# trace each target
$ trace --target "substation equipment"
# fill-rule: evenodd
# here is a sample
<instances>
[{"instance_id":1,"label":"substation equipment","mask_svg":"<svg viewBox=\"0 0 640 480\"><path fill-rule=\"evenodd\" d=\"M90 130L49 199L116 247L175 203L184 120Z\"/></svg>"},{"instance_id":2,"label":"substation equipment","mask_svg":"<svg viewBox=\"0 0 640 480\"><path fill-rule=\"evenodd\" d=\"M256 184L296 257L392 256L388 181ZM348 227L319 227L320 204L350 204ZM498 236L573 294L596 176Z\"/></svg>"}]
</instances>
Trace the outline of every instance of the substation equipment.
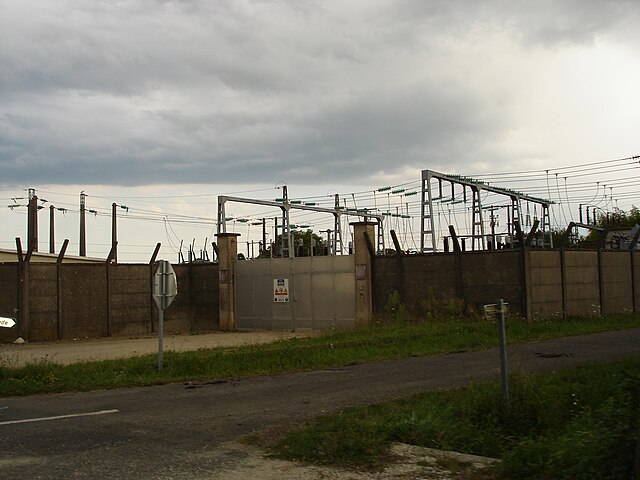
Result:
<instances>
[{"instance_id":1,"label":"substation equipment","mask_svg":"<svg viewBox=\"0 0 640 480\"><path fill-rule=\"evenodd\" d=\"M542 239L538 246L553 248L549 209L554 202L549 200L535 197L510 189L493 186L480 180L465 176L444 174L431 170L422 170L421 224L421 237L420 248L422 253L434 253L439 251L438 240L438 233L435 227L435 219L434 204L452 204L467 203L467 191L471 193L471 250L486 250L488 246L487 237L492 237L491 248L496 248L496 235L493 225L493 218L491 235L487 235L485 231L484 212L490 209L492 218L494 209L507 207L507 225L506 236L513 245L517 237L516 233L517 225L522 226L522 203L527 202L540 207L541 211L540 231ZM507 203L500 207L493 206L486 207L482 205L482 192L486 194L491 193L509 198Z\"/></svg>"},{"instance_id":2,"label":"substation equipment","mask_svg":"<svg viewBox=\"0 0 640 480\"><path fill-rule=\"evenodd\" d=\"M341 215L356 216L366 221L375 220L377 223L376 250L380 253L385 251L384 244L384 216L373 213L368 209L348 209L340 204L339 194L334 195L335 203L333 208L317 207L313 201L305 203L299 200L289 200L287 193L287 188L283 187L283 197L272 201L229 196L218 196L218 206L217 233L227 233L226 222L234 218L226 216L225 207L227 202L243 203L277 208L281 209L281 231L280 256L292 258L295 256L295 249L290 247L292 243L292 226L290 222L290 210L298 210L330 214L334 217L333 241L329 241L329 255L340 255L345 254L342 237ZM276 239L277 235L278 225L276 225ZM262 245L265 250L267 245Z\"/></svg>"}]
</instances>

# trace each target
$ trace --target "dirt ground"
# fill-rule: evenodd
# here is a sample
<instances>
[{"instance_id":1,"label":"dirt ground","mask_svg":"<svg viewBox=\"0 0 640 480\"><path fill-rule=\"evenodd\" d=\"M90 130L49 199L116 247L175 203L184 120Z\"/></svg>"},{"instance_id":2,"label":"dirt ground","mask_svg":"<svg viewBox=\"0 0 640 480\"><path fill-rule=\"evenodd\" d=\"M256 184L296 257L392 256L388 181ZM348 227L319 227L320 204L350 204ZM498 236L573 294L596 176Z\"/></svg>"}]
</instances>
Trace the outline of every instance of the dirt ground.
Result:
<instances>
[{"instance_id":1,"label":"dirt ground","mask_svg":"<svg viewBox=\"0 0 640 480\"><path fill-rule=\"evenodd\" d=\"M392 445L389 453L393 460L382 469L372 470L359 470L317 465L312 465L269 458L256 449L236 442L231 442L223 446L230 454L245 459L240 466L236 465L231 469L219 472L212 477L207 476L202 479L231 480L243 480L247 478L266 480L294 479L299 480L417 480L450 480L462 478L489 478L482 473L498 460L489 458L419 447L400 443Z\"/></svg>"},{"instance_id":2,"label":"dirt ground","mask_svg":"<svg viewBox=\"0 0 640 480\"><path fill-rule=\"evenodd\" d=\"M150 337L85 339L50 342L39 342L19 344L0 344L0 365L15 367L23 365L27 363L47 360L62 364L70 364L85 361L124 358L158 352L158 340L156 336ZM188 335L173 335L165 336L163 340L163 351L186 351L207 348L227 347L267 343L285 339L310 336L312 332L266 331L237 331L233 332L216 332L208 334Z\"/></svg>"}]
</instances>

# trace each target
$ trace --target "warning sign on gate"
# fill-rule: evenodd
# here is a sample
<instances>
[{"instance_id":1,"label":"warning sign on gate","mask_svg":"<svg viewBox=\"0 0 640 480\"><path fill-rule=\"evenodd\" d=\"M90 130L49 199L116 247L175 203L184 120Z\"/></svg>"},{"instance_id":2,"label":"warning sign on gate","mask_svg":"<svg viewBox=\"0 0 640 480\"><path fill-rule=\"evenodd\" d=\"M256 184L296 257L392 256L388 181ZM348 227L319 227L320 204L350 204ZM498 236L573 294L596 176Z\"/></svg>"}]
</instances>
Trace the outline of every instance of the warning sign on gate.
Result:
<instances>
[{"instance_id":1,"label":"warning sign on gate","mask_svg":"<svg viewBox=\"0 0 640 480\"><path fill-rule=\"evenodd\" d=\"M274 280L274 303L285 303L289 302L289 284L287 278L278 278Z\"/></svg>"}]
</instances>

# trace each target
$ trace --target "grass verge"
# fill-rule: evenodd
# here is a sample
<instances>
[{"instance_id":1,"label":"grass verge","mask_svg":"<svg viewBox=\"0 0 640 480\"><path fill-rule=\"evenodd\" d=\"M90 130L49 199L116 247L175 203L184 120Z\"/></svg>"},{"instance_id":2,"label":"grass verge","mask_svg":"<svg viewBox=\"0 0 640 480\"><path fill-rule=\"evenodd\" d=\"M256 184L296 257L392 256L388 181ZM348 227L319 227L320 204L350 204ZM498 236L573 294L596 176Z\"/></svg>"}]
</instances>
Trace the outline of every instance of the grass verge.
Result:
<instances>
[{"instance_id":1,"label":"grass verge","mask_svg":"<svg viewBox=\"0 0 640 480\"><path fill-rule=\"evenodd\" d=\"M511 409L506 413L501 400L500 384L476 385L454 391L425 393L400 401L361 408L348 409L337 414L315 419L304 428L291 432L272 447L272 454L282 458L327 464L374 466L385 460L388 447L394 441L503 459L494 473L497 477L530 479L626 479L631 477L638 434L638 416L640 412L640 358L631 358L610 364L582 367L540 376L515 375L511 379Z\"/></svg>"},{"instance_id":2,"label":"grass verge","mask_svg":"<svg viewBox=\"0 0 640 480\"><path fill-rule=\"evenodd\" d=\"M40 362L17 368L0 365L0 396L22 395L150 385L174 382L246 377L316 369L414 356L423 356L457 351L478 350L498 346L497 326L492 322L451 320L446 322L407 324L375 324L370 326L329 332L317 337L279 341L271 344L246 346L234 348L203 349L190 352L164 352L164 370L158 373L156 355L149 355L120 360L85 362L64 366L49 362ZM576 318L568 320L550 320L531 322L514 319L508 320L508 336L510 344L640 326L640 318L636 315L618 315L602 318Z\"/></svg>"}]
</instances>

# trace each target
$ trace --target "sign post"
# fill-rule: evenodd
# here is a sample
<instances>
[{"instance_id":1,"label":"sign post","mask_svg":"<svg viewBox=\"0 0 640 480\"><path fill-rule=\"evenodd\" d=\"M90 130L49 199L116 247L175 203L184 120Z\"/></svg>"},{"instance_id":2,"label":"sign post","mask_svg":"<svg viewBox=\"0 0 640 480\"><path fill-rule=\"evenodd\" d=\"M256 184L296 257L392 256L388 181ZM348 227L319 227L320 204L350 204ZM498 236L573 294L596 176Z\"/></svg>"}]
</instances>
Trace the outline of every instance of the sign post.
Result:
<instances>
[{"instance_id":1,"label":"sign post","mask_svg":"<svg viewBox=\"0 0 640 480\"><path fill-rule=\"evenodd\" d=\"M499 328L500 352L501 374L501 379L503 394L503 400L507 414L510 410L509 388L508 379L507 349L506 340L505 311L506 311L504 299L499 299L497 303L498 322Z\"/></svg>"},{"instance_id":2,"label":"sign post","mask_svg":"<svg viewBox=\"0 0 640 480\"><path fill-rule=\"evenodd\" d=\"M158 263L158 267L154 275L153 290L153 297L158 309L158 371L163 370L163 332L164 310L170 305L177 294L177 282L175 273L169 261L161 260Z\"/></svg>"},{"instance_id":3,"label":"sign post","mask_svg":"<svg viewBox=\"0 0 640 480\"><path fill-rule=\"evenodd\" d=\"M503 398L506 412L509 413L510 409L509 389L508 378L507 349L505 315L508 314L508 308L509 304L500 298L497 303L484 305L485 319L490 321L497 320L499 332L499 342L501 374L501 379Z\"/></svg>"}]
</instances>

